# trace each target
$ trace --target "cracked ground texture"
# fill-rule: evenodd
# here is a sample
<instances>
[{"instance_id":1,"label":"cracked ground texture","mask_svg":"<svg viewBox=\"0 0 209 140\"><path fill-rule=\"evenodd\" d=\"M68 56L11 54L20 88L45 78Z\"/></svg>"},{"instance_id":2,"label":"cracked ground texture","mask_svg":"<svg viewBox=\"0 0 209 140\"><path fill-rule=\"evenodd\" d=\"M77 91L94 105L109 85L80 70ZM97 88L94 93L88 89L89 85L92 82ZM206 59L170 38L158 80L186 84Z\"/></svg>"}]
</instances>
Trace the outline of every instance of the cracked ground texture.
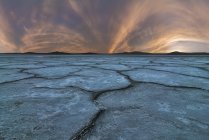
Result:
<instances>
[{"instance_id":1,"label":"cracked ground texture","mask_svg":"<svg viewBox=\"0 0 209 140\"><path fill-rule=\"evenodd\" d=\"M160 139L205 140L209 140L209 56L147 56L125 55L30 55L0 55L0 140L80 140L145 140Z\"/></svg>"}]
</instances>

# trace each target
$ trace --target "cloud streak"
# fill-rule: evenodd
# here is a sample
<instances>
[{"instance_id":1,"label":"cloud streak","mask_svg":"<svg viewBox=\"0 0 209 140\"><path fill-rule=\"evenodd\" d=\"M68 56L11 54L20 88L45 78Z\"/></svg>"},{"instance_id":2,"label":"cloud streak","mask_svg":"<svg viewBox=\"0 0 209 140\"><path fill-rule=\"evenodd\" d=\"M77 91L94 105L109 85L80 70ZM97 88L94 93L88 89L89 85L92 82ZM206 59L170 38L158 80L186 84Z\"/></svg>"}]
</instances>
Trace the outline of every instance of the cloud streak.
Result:
<instances>
[{"instance_id":1,"label":"cloud streak","mask_svg":"<svg viewBox=\"0 0 209 140\"><path fill-rule=\"evenodd\" d=\"M181 51L192 52L204 51L209 53L209 18L207 14L209 11L209 4L208 0L189 0L185 1L179 0L158 0L157 2L150 0L64 0L20 0L16 1L12 0L0 0L0 52L47 52L60 51L72 53L90 52L105 53L111 53L132 51L159 52Z\"/></svg>"}]
</instances>

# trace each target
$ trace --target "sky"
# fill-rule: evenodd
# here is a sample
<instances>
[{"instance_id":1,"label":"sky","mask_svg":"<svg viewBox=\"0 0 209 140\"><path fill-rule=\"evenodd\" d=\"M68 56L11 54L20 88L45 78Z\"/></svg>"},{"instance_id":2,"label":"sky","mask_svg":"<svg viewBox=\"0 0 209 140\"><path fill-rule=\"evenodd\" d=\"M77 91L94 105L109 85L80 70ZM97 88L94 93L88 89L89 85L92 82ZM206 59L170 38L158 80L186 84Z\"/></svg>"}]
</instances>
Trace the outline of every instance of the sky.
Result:
<instances>
[{"instance_id":1,"label":"sky","mask_svg":"<svg viewBox=\"0 0 209 140\"><path fill-rule=\"evenodd\" d=\"M36 52L43 53L56 51L72 53L85 53L89 52L100 53L113 53L137 51L155 53L164 53L176 51L189 52L209 52L209 0L0 0L0 53L16 52L14 53Z\"/></svg>"}]
</instances>

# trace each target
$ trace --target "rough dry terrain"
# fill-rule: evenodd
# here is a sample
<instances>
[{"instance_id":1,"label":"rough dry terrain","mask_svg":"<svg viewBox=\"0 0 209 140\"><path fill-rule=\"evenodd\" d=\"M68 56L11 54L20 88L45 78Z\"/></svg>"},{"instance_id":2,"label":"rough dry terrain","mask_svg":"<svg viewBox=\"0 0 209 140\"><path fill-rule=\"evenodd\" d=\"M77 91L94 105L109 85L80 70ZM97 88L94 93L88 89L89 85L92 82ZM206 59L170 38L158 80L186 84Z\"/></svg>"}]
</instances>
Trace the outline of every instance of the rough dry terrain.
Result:
<instances>
[{"instance_id":1,"label":"rough dry terrain","mask_svg":"<svg viewBox=\"0 0 209 140\"><path fill-rule=\"evenodd\" d=\"M70 56L48 55L0 55L0 140L56 140L80 139L97 140L141 140L163 139L170 140L174 139L191 140L205 140L209 139L209 56L157 56L111 55L87 55L83 56L79 55Z\"/></svg>"}]
</instances>

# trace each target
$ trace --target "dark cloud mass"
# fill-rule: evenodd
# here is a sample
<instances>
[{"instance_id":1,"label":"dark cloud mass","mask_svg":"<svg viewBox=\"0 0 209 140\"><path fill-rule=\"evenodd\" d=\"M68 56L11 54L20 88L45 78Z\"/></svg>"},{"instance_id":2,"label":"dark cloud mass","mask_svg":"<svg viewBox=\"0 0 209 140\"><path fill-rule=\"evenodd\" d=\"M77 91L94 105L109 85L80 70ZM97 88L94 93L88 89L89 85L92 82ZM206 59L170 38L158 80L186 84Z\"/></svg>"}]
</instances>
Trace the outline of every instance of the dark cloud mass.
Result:
<instances>
[{"instance_id":1,"label":"dark cloud mass","mask_svg":"<svg viewBox=\"0 0 209 140\"><path fill-rule=\"evenodd\" d=\"M144 0L0 0L0 52L48 52L59 51L75 53L86 52L111 53L129 51L160 52L180 51L193 52L209 52L209 0Z\"/></svg>"}]
</instances>

